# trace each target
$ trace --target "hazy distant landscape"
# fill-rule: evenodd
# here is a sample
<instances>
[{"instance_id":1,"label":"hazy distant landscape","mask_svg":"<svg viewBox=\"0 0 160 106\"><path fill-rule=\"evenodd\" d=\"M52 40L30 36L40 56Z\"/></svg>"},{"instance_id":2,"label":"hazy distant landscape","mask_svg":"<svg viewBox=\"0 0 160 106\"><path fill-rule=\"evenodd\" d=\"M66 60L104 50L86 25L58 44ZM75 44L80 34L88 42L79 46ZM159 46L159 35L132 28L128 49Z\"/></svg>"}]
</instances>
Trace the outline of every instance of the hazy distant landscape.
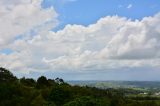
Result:
<instances>
[{"instance_id":1,"label":"hazy distant landscape","mask_svg":"<svg viewBox=\"0 0 160 106\"><path fill-rule=\"evenodd\" d=\"M160 81L67 81L68 83L72 85L87 86L99 88L103 89L112 88L139 88L152 89L156 89L160 88Z\"/></svg>"},{"instance_id":2,"label":"hazy distant landscape","mask_svg":"<svg viewBox=\"0 0 160 106\"><path fill-rule=\"evenodd\" d=\"M137 91L136 96L139 95L148 96L146 95L155 96L160 96L160 81L67 81L69 84L74 85L83 86L94 87L102 89L109 89L109 88L113 89L111 88L116 89L127 89L131 91Z\"/></svg>"}]
</instances>

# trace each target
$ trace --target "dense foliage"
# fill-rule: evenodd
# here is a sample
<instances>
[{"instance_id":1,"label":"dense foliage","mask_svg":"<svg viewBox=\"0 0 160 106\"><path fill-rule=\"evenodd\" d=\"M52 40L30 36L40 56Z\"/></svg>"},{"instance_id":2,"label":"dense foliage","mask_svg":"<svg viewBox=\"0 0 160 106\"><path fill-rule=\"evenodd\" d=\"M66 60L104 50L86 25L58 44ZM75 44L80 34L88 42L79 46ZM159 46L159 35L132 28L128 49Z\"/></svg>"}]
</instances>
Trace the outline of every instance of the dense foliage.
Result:
<instances>
[{"instance_id":1,"label":"dense foliage","mask_svg":"<svg viewBox=\"0 0 160 106\"><path fill-rule=\"evenodd\" d=\"M39 77L36 82L34 79L24 77L20 79L16 78L10 71L4 68L0 68L0 106L160 106L158 103L159 103L159 98L147 97L129 97L125 95L125 92L129 92L128 90L122 89L105 89L105 90L92 87L86 87L88 86L83 87L77 86L72 86L64 82L63 79L58 78L54 79L48 79L44 76Z\"/></svg>"}]
</instances>

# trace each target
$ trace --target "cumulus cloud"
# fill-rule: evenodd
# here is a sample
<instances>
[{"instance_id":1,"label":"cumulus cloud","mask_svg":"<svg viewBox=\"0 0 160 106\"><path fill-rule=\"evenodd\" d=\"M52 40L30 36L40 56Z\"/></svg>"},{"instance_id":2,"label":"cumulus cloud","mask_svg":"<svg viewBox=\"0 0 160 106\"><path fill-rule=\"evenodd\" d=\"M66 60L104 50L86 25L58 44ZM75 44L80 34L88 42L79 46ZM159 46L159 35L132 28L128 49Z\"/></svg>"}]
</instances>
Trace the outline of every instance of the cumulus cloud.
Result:
<instances>
[{"instance_id":1,"label":"cumulus cloud","mask_svg":"<svg viewBox=\"0 0 160 106\"><path fill-rule=\"evenodd\" d=\"M52 27L56 26L57 22L56 16L57 18L57 14L54 9L54 8L43 9L41 6L41 0L1 0L0 3L0 42L0 48L2 48L8 44L9 43L13 42L13 41L17 36L24 35L24 33L27 33L35 31L42 29L44 25L48 27L49 30ZM44 28L43 30L45 30Z\"/></svg>"},{"instance_id":2,"label":"cumulus cloud","mask_svg":"<svg viewBox=\"0 0 160 106\"><path fill-rule=\"evenodd\" d=\"M15 5L10 7L14 8L13 9L9 10L6 8L4 13L6 18L0 18L2 24L0 27L2 27L6 30L2 31L0 29L1 36L0 35L1 40L5 42L4 44L8 43L7 48L12 49L13 53L9 54L1 53L0 56L0 65L8 67L13 70L19 70L23 73L28 73L32 71L39 72L51 71L55 72L66 71L72 71L81 72L101 70L120 69L126 67L132 68L133 67L143 67L147 66L154 67L160 67L160 30L160 14L156 14L155 16L151 17L146 17L141 20L131 20L124 17L114 16L107 16L98 20L95 24L92 24L86 27L82 25L66 25L64 29L55 32L49 29L57 24L56 16L56 12L52 9L48 9L46 10L42 9L40 5L41 1L37 2L30 1L22 2L16 0L13 4ZM33 29L37 31L36 35L22 38L18 39L14 39L17 35L22 34ZM2 26L6 20L7 17L9 19L9 23ZM54 22L50 25L44 24L51 20ZM28 7L27 14L24 14L21 10L25 11ZM3 34L6 34L6 38L1 37ZM11 19L16 16L15 20ZM21 8L19 9L13 10L15 8ZM1 0L4 1L0 4L2 4L6 1ZM11 14L13 17L9 17ZM40 28L36 27L40 25ZM8 5L10 4L8 1ZM7 42L12 41L9 43ZM12 27L12 29L9 28Z\"/></svg>"}]
</instances>

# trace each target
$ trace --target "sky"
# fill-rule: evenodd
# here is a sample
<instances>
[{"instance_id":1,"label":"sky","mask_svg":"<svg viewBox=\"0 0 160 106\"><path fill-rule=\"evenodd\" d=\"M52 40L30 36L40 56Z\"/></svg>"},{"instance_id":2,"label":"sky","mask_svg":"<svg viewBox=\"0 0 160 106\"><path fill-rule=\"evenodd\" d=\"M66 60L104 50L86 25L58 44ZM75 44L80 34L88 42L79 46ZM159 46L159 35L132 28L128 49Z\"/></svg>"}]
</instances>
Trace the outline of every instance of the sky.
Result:
<instances>
[{"instance_id":1,"label":"sky","mask_svg":"<svg viewBox=\"0 0 160 106\"><path fill-rule=\"evenodd\" d=\"M158 0L104 0L6 0L1 0L0 3L0 66L7 68L13 72L17 77L31 77L36 78L42 75L44 75L50 78L60 77L66 80L117 80L160 81L160 14L160 1Z\"/></svg>"}]
</instances>

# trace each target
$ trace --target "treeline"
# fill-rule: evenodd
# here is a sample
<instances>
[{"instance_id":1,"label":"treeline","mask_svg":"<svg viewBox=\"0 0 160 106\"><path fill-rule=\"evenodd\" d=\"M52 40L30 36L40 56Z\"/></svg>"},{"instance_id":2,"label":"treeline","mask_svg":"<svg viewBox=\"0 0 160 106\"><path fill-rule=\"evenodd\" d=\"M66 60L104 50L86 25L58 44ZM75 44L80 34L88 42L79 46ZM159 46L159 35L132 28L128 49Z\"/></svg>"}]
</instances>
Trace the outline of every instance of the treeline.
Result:
<instances>
[{"instance_id":1,"label":"treeline","mask_svg":"<svg viewBox=\"0 0 160 106\"><path fill-rule=\"evenodd\" d=\"M36 81L34 79L30 78L26 78L24 77L19 79L15 76L8 70L4 68L0 68L0 106L159 106L156 98L156 100L152 99L154 98L144 99L138 100L138 98L131 98L125 97L124 90L112 89L108 89L104 90L92 87L86 87L88 86L83 87L77 86L72 86L63 81L64 80L60 78L52 79L48 79L44 76L39 77Z\"/></svg>"}]
</instances>

